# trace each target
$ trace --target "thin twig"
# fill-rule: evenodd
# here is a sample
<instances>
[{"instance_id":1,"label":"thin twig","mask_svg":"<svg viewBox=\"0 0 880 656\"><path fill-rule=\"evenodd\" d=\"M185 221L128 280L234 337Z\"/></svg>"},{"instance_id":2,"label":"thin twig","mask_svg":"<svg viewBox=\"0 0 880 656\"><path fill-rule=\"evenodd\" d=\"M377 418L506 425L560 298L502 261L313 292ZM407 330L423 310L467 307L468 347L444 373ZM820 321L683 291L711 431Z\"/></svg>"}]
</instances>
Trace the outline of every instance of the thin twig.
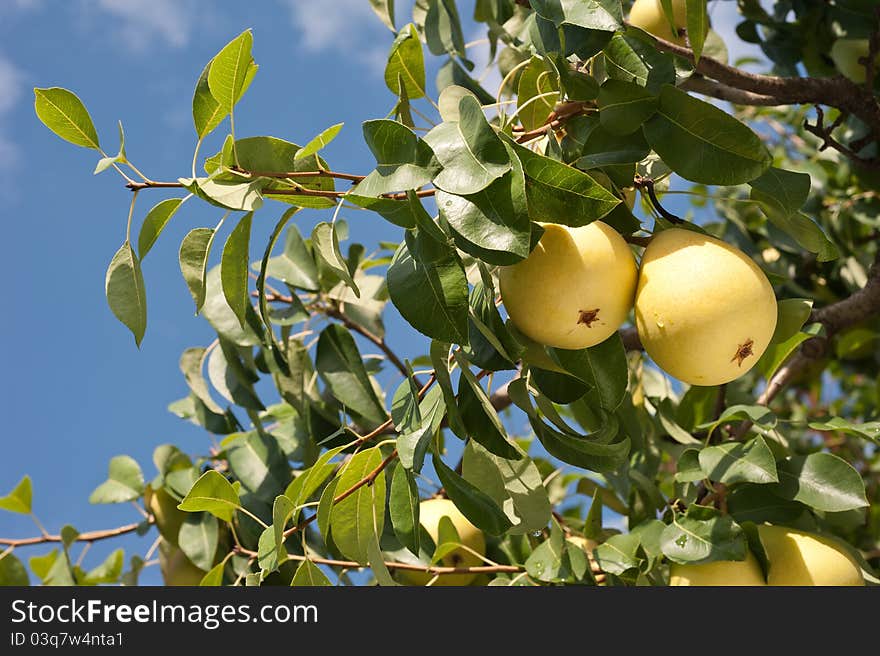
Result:
<instances>
[{"instance_id":1,"label":"thin twig","mask_svg":"<svg viewBox=\"0 0 880 656\"><path fill-rule=\"evenodd\" d=\"M121 526L116 528L93 531L79 534L74 541L89 543L115 537L136 531L142 526L143 522L139 522ZM26 546L47 543L58 543L63 541L60 535L48 534L34 537L17 539L0 538L0 545L15 547ZM152 523L152 518L145 520Z\"/></svg>"}]
</instances>

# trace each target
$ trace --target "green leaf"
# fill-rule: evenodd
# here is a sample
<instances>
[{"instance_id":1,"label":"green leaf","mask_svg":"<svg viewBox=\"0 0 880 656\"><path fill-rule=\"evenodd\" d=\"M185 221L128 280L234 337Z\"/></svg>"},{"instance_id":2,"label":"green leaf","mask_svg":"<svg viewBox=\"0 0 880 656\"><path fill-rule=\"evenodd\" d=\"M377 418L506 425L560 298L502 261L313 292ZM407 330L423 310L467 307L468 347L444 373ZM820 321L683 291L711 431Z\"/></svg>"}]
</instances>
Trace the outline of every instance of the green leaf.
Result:
<instances>
[{"instance_id":1,"label":"green leaf","mask_svg":"<svg viewBox=\"0 0 880 656\"><path fill-rule=\"evenodd\" d=\"M315 254L329 269L346 283L354 292L356 297L360 299L360 291L357 286L340 251L338 231L336 224L331 224L324 222L320 222L314 228L311 236Z\"/></svg>"},{"instance_id":2,"label":"green leaf","mask_svg":"<svg viewBox=\"0 0 880 656\"><path fill-rule=\"evenodd\" d=\"M179 366L190 389L213 413L222 414L223 410L212 398L206 381L202 372L206 349L199 347L185 349L180 358Z\"/></svg>"},{"instance_id":3,"label":"green leaf","mask_svg":"<svg viewBox=\"0 0 880 656\"><path fill-rule=\"evenodd\" d=\"M435 82L438 90L442 92L447 87L453 85L462 87L473 93L482 104L489 104L495 101L494 97L490 94L474 79L452 57L438 70Z\"/></svg>"},{"instance_id":4,"label":"green leaf","mask_svg":"<svg viewBox=\"0 0 880 656\"><path fill-rule=\"evenodd\" d=\"M565 543L564 534L555 519L551 522L551 530L549 538L542 542L534 549L525 563L525 569L532 578L547 582L557 580L563 565L563 555Z\"/></svg>"},{"instance_id":5,"label":"green leaf","mask_svg":"<svg viewBox=\"0 0 880 656\"><path fill-rule=\"evenodd\" d=\"M526 197L526 183L522 166L511 147L506 145L512 164L511 170L476 194L456 195L439 190L434 194L441 218L448 222L454 231L468 242L483 250L469 253L491 263L510 264L528 256L531 245L531 224ZM462 250L471 251L462 245Z\"/></svg>"},{"instance_id":6,"label":"green leaf","mask_svg":"<svg viewBox=\"0 0 880 656\"><path fill-rule=\"evenodd\" d=\"M11 551L7 551L0 558L0 587L13 586L30 586L30 581L29 576L25 567L22 563Z\"/></svg>"},{"instance_id":7,"label":"green leaf","mask_svg":"<svg viewBox=\"0 0 880 656\"><path fill-rule=\"evenodd\" d=\"M209 270L205 279L205 300L202 310L205 317L217 333L228 341L239 346L251 346L262 343L258 331L262 331L259 317L250 305L246 308L246 320L245 325L241 325L238 318L228 304L222 286L220 266L218 265Z\"/></svg>"},{"instance_id":8,"label":"green leaf","mask_svg":"<svg viewBox=\"0 0 880 656\"><path fill-rule=\"evenodd\" d=\"M611 134L620 135L626 135L634 132L656 112L658 101L657 97L638 84L609 78L600 88L598 98L599 115L601 126Z\"/></svg>"},{"instance_id":9,"label":"green leaf","mask_svg":"<svg viewBox=\"0 0 880 656\"><path fill-rule=\"evenodd\" d=\"M774 494L770 485L756 484L743 484L735 487L727 497L729 512L736 521L741 523L746 522L784 524L794 522L806 512L806 507L797 502L785 500Z\"/></svg>"},{"instance_id":10,"label":"green leaf","mask_svg":"<svg viewBox=\"0 0 880 656\"><path fill-rule=\"evenodd\" d=\"M119 581L124 565L124 549L116 549L108 555L106 559L100 564L85 574L82 585L94 585L116 583Z\"/></svg>"},{"instance_id":11,"label":"green leaf","mask_svg":"<svg viewBox=\"0 0 880 656\"><path fill-rule=\"evenodd\" d=\"M138 238L138 250L141 261L152 247L172 216L175 214L183 199L175 198L162 200L150 210L144 220Z\"/></svg>"},{"instance_id":12,"label":"green leaf","mask_svg":"<svg viewBox=\"0 0 880 656\"><path fill-rule=\"evenodd\" d=\"M691 482L696 482L704 479L705 475L700 464L699 457L699 450L694 448L688 448L681 453L678 459L676 473L674 477L675 481L684 483Z\"/></svg>"},{"instance_id":13,"label":"green leaf","mask_svg":"<svg viewBox=\"0 0 880 656\"><path fill-rule=\"evenodd\" d=\"M249 249L253 212L248 212L240 220L227 239L222 254L220 273L223 292L227 302L243 327L245 323L245 314L250 304L248 284Z\"/></svg>"},{"instance_id":14,"label":"green leaf","mask_svg":"<svg viewBox=\"0 0 880 656\"><path fill-rule=\"evenodd\" d=\"M374 12L379 18L385 26L393 32L396 32L395 23L395 0L370 0L370 5Z\"/></svg>"},{"instance_id":15,"label":"green leaf","mask_svg":"<svg viewBox=\"0 0 880 656\"><path fill-rule=\"evenodd\" d=\"M420 410L419 389L412 377L411 367L408 366L409 374L400 384L394 394L392 400L391 416L397 433L405 433L417 430L421 425L423 421Z\"/></svg>"},{"instance_id":16,"label":"green leaf","mask_svg":"<svg viewBox=\"0 0 880 656\"><path fill-rule=\"evenodd\" d=\"M299 565L289 585L297 587L321 587L332 586L332 584L320 568L306 557Z\"/></svg>"},{"instance_id":17,"label":"green leaf","mask_svg":"<svg viewBox=\"0 0 880 656\"><path fill-rule=\"evenodd\" d=\"M332 506L330 522L333 541L344 556L363 564L368 564L368 543L382 533L384 524L386 489L385 472L381 471L370 485L361 485L354 493ZM361 481L377 468L383 459L379 448L371 448L358 453L352 457L338 478L337 490L346 491Z\"/></svg>"},{"instance_id":18,"label":"green leaf","mask_svg":"<svg viewBox=\"0 0 880 656\"><path fill-rule=\"evenodd\" d=\"M615 34L603 51L607 74L610 78L635 83L656 94L664 84L674 84L676 77L672 56L667 53L661 53L641 36L634 31L624 34Z\"/></svg>"},{"instance_id":19,"label":"green leaf","mask_svg":"<svg viewBox=\"0 0 880 656\"><path fill-rule=\"evenodd\" d=\"M766 428L771 428L775 426L777 422L777 416L765 406L761 405L750 405L736 404L726 408L719 418L712 422L701 424L697 428L707 430L711 435L719 425L733 421L750 421L757 425Z\"/></svg>"},{"instance_id":20,"label":"green leaf","mask_svg":"<svg viewBox=\"0 0 880 656\"><path fill-rule=\"evenodd\" d=\"M549 64L541 57L533 55L529 63L520 73L517 88L517 115L525 130L530 131L543 126L560 98L558 77Z\"/></svg>"},{"instance_id":21,"label":"green leaf","mask_svg":"<svg viewBox=\"0 0 880 656\"><path fill-rule=\"evenodd\" d=\"M584 172L547 157L538 154L515 143L513 148L522 165L526 178L526 191L529 213L532 220L559 223L575 227L585 225L603 217L614 209L621 201Z\"/></svg>"},{"instance_id":22,"label":"green leaf","mask_svg":"<svg viewBox=\"0 0 880 656\"><path fill-rule=\"evenodd\" d=\"M786 340L778 343L771 343L762 355L755 368L769 379L789 356L806 340L824 333L824 326L818 322L807 326L804 330L797 332Z\"/></svg>"},{"instance_id":23,"label":"green leaf","mask_svg":"<svg viewBox=\"0 0 880 656\"><path fill-rule=\"evenodd\" d=\"M270 308L266 292L266 280L272 251L285 225L300 209L293 207L284 212L277 222L266 244L263 256L260 261L256 284L260 316L267 329L271 332L272 328L271 322L274 317L278 323L285 321L293 323L306 319L309 315L296 294L291 294L291 302L282 312L280 321L278 311Z\"/></svg>"},{"instance_id":24,"label":"green leaf","mask_svg":"<svg viewBox=\"0 0 880 656\"><path fill-rule=\"evenodd\" d=\"M292 225L287 229L283 253L268 260L265 276L283 281L287 285L308 291L316 291L320 288L316 263L304 241L296 225Z\"/></svg>"},{"instance_id":25,"label":"green leaf","mask_svg":"<svg viewBox=\"0 0 880 656\"><path fill-rule=\"evenodd\" d=\"M600 31L615 32L621 27L623 20L620 2L616 0L533 0L531 4L535 11L542 17L552 22L555 26L572 25Z\"/></svg>"},{"instance_id":26,"label":"green leaf","mask_svg":"<svg viewBox=\"0 0 880 656\"><path fill-rule=\"evenodd\" d=\"M215 230L210 228L196 228L187 233L181 243L179 251L179 263L182 274L196 306L196 314L200 311L205 302L206 296L206 271L208 259L215 234Z\"/></svg>"},{"instance_id":27,"label":"green leaf","mask_svg":"<svg viewBox=\"0 0 880 656\"><path fill-rule=\"evenodd\" d=\"M134 459L128 456L123 455L114 457L110 460L108 472L108 479L94 490L89 498L89 503L96 504L119 503L137 499L144 494L144 478L140 467Z\"/></svg>"},{"instance_id":28,"label":"green leaf","mask_svg":"<svg viewBox=\"0 0 880 656\"><path fill-rule=\"evenodd\" d=\"M455 350L454 356L461 373L458 389L458 402L461 418L468 435L494 454L507 459L518 460L523 456L508 439L507 434L486 392L469 368L469 364L460 350Z\"/></svg>"},{"instance_id":29,"label":"green leaf","mask_svg":"<svg viewBox=\"0 0 880 656\"><path fill-rule=\"evenodd\" d=\"M0 499L0 509L20 514L31 514L32 510L32 484L30 476L25 475L11 492Z\"/></svg>"},{"instance_id":30,"label":"green leaf","mask_svg":"<svg viewBox=\"0 0 880 656\"><path fill-rule=\"evenodd\" d=\"M448 418L448 423L453 432L463 439L467 437L467 433L462 423L454 390L452 386L449 365L449 344L434 340L430 347L430 357L439 388L441 389Z\"/></svg>"},{"instance_id":31,"label":"green leaf","mask_svg":"<svg viewBox=\"0 0 880 656\"><path fill-rule=\"evenodd\" d=\"M738 561L745 560L747 553L745 536L741 528L728 516L722 515L714 509L698 506L690 506L686 514L675 514L671 524L664 529L661 535L661 546L663 554L673 562L685 564L707 563L717 561Z\"/></svg>"},{"instance_id":32,"label":"green leaf","mask_svg":"<svg viewBox=\"0 0 880 656\"><path fill-rule=\"evenodd\" d=\"M771 340L771 344L784 342L799 332L811 314L813 302L811 299L792 298L777 301L777 318L776 327Z\"/></svg>"},{"instance_id":33,"label":"green leaf","mask_svg":"<svg viewBox=\"0 0 880 656\"><path fill-rule=\"evenodd\" d=\"M671 85L663 85L660 91L657 113L643 125L643 130L648 142L666 164L685 179L702 184L734 185L754 180L769 168L771 161L770 154L758 136L748 127L726 112L706 102L697 99Z\"/></svg>"},{"instance_id":34,"label":"green leaf","mask_svg":"<svg viewBox=\"0 0 880 656\"><path fill-rule=\"evenodd\" d=\"M197 83L192 102L192 111L194 124L198 138L202 139L219 125L228 114L228 110L222 107L212 95L209 87L208 76L213 60L204 67ZM259 67L251 60L245 75L245 80L236 100L240 99L250 85Z\"/></svg>"},{"instance_id":35,"label":"green leaf","mask_svg":"<svg viewBox=\"0 0 880 656\"><path fill-rule=\"evenodd\" d=\"M315 364L318 372L336 399L347 408L364 418L373 425L381 424L387 417L387 413L376 395L360 354L353 338L346 328L334 323L323 330L318 341Z\"/></svg>"},{"instance_id":36,"label":"green leaf","mask_svg":"<svg viewBox=\"0 0 880 656\"><path fill-rule=\"evenodd\" d=\"M331 515L334 505L335 492L338 486L339 480L338 478L328 482L320 496L319 503L316 513L319 530L326 542L330 533L331 523L330 525Z\"/></svg>"},{"instance_id":37,"label":"green leaf","mask_svg":"<svg viewBox=\"0 0 880 656\"><path fill-rule=\"evenodd\" d=\"M106 156L100 159L97 164L93 174L97 175L107 169L114 164L119 163L126 163L127 161L125 150L125 139L123 127L120 120L118 124L119 129L120 143L120 147L117 156Z\"/></svg>"},{"instance_id":38,"label":"green leaf","mask_svg":"<svg viewBox=\"0 0 880 656\"><path fill-rule=\"evenodd\" d=\"M236 441L227 449L227 457L230 471L250 497L254 497L262 501L267 507L271 506L277 495L277 491L286 487L291 477L291 470L286 457L273 435L255 431Z\"/></svg>"},{"instance_id":39,"label":"green leaf","mask_svg":"<svg viewBox=\"0 0 880 656\"><path fill-rule=\"evenodd\" d=\"M609 411L615 410L621 403L625 395L628 382L628 370L625 350L620 335L616 333L596 346L578 350L572 350L553 348L548 349L551 356L561 367L596 390L600 406Z\"/></svg>"},{"instance_id":40,"label":"green leaf","mask_svg":"<svg viewBox=\"0 0 880 656\"><path fill-rule=\"evenodd\" d=\"M834 243L830 241L820 226L799 211L808 198L810 190L810 178L808 174L776 168L770 168L761 176L749 182L751 188L750 199L758 202L765 215L775 226L792 237L797 243L807 250L816 254L820 261L834 260L840 255Z\"/></svg>"},{"instance_id":41,"label":"green leaf","mask_svg":"<svg viewBox=\"0 0 880 656\"><path fill-rule=\"evenodd\" d=\"M695 64L699 61L709 28L709 22L707 12L707 0L686 0L686 23L688 42L694 54Z\"/></svg>"},{"instance_id":42,"label":"green leaf","mask_svg":"<svg viewBox=\"0 0 880 656\"><path fill-rule=\"evenodd\" d=\"M468 290L466 276L460 260L454 250L446 245L435 260L418 257L419 249L430 237L408 233L405 242L400 245L387 272L387 284L391 300L406 321L421 333L438 340L463 344L467 343Z\"/></svg>"},{"instance_id":43,"label":"green leaf","mask_svg":"<svg viewBox=\"0 0 880 656\"><path fill-rule=\"evenodd\" d=\"M595 549L594 554L600 568L604 571L611 574L620 575L630 570L640 567L642 560L638 555L640 540L638 535L630 533L613 535Z\"/></svg>"},{"instance_id":44,"label":"green leaf","mask_svg":"<svg viewBox=\"0 0 880 656\"><path fill-rule=\"evenodd\" d=\"M833 417L825 421L820 422L816 421L807 423L811 429L821 431L839 431L876 442L880 439L880 421L875 421L858 424L854 424L847 420L841 417Z\"/></svg>"},{"instance_id":45,"label":"green leaf","mask_svg":"<svg viewBox=\"0 0 880 656\"><path fill-rule=\"evenodd\" d=\"M551 507L549 497L540 472L534 462L518 447L519 459L505 459L493 454L477 442L469 441L466 446L462 460L462 477L492 498L499 507L503 508L512 525L507 534L515 535L531 533L545 528L551 516Z\"/></svg>"},{"instance_id":46,"label":"green leaf","mask_svg":"<svg viewBox=\"0 0 880 656\"><path fill-rule=\"evenodd\" d=\"M435 470L449 497L466 518L478 528L491 535L501 535L511 527L511 523L501 508L487 495L460 476L451 469L435 454L433 460Z\"/></svg>"},{"instance_id":47,"label":"green leaf","mask_svg":"<svg viewBox=\"0 0 880 656\"><path fill-rule=\"evenodd\" d=\"M232 521L233 511L241 507L238 491L240 486L240 482L231 483L220 473L212 469L205 472L196 482L178 506L180 510L191 512L207 511L219 519L228 523Z\"/></svg>"},{"instance_id":48,"label":"green leaf","mask_svg":"<svg viewBox=\"0 0 880 656\"><path fill-rule=\"evenodd\" d=\"M400 543L414 554L419 555L420 530L419 515L419 497L415 479L412 473L403 466L397 466L394 470L391 483L388 507L393 530Z\"/></svg>"},{"instance_id":49,"label":"green leaf","mask_svg":"<svg viewBox=\"0 0 880 656\"><path fill-rule=\"evenodd\" d=\"M778 463L779 482L772 490L780 497L801 502L817 510L827 512L839 512L868 506L865 494L865 486L862 477L849 463L837 456L829 453L819 452L804 456L793 456Z\"/></svg>"},{"instance_id":50,"label":"green leaf","mask_svg":"<svg viewBox=\"0 0 880 656\"><path fill-rule=\"evenodd\" d=\"M433 150L443 168L433 179L435 186L449 193L461 195L474 194L484 189L511 169L511 157L501 140L487 121L478 100L474 96L466 95L459 100L459 122L445 122L432 129L425 137L425 141Z\"/></svg>"},{"instance_id":51,"label":"green leaf","mask_svg":"<svg viewBox=\"0 0 880 656\"><path fill-rule=\"evenodd\" d=\"M212 96L226 113L231 113L234 106L245 90L252 61L251 53L253 40L251 30L246 30L230 42L214 57L209 66L207 81Z\"/></svg>"},{"instance_id":52,"label":"green leaf","mask_svg":"<svg viewBox=\"0 0 880 656\"><path fill-rule=\"evenodd\" d=\"M377 168L353 189L354 194L364 196L378 196L385 193L418 188L428 184L439 171L441 167L429 145L417 137L413 131L401 123L385 119L367 121L362 125L365 140L377 162Z\"/></svg>"},{"instance_id":53,"label":"green leaf","mask_svg":"<svg viewBox=\"0 0 880 656\"><path fill-rule=\"evenodd\" d=\"M178 544L188 559L199 568L206 571L212 569L218 544L219 532L217 518L208 513L186 515L178 535Z\"/></svg>"},{"instance_id":54,"label":"green leaf","mask_svg":"<svg viewBox=\"0 0 880 656\"><path fill-rule=\"evenodd\" d=\"M343 445L329 450L322 454L314 464L291 482L285 490L285 496L297 507L309 501L322 484L333 474L336 469L337 465L329 461L347 447ZM292 517L295 522L299 513L299 509L293 509Z\"/></svg>"},{"instance_id":55,"label":"green leaf","mask_svg":"<svg viewBox=\"0 0 880 656\"><path fill-rule=\"evenodd\" d=\"M466 56L464 38L460 20L454 0L428 0L428 9L424 21L424 33L426 41L432 54L441 55L445 53L462 58Z\"/></svg>"},{"instance_id":56,"label":"green leaf","mask_svg":"<svg viewBox=\"0 0 880 656\"><path fill-rule=\"evenodd\" d=\"M308 142L302 149L298 150L294 156L294 160L299 160L313 155L321 150L334 140L343 127L344 123L339 123L331 126L324 130Z\"/></svg>"},{"instance_id":57,"label":"green leaf","mask_svg":"<svg viewBox=\"0 0 880 656\"><path fill-rule=\"evenodd\" d=\"M774 455L761 436L746 443L730 442L705 448L699 454L699 463L706 478L729 485L746 482L759 483L777 483L778 479Z\"/></svg>"},{"instance_id":58,"label":"green leaf","mask_svg":"<svg viewBox=\"0 0 880 656\"><path fill-rule=\"evenodd\" d=\"M400 460L404 467L419 472L422 467L425 454L432 439L437 433L446 414L446 404L443 397L443 393L439 386L430 389L420 403L421 424L412 431L402 433L397 440L397 446Z\"/></svg>"},{"instance_id":59,"label":"green leaf","mask_svg":"<svg viewBox=\"0 0 880 656\"><path fill-rule=\"evenodd\" d=\"M287 551L283 544L277 544L275 538L276 532L272 526L262 529L258 539L258 566L264 572L273 572L279 569L279 565L287 561Z\"/></svg>"},{"instance_id":60,"label":"green leaf","mask_svg":"<svg viewBox=\"0 0 880 656\"><path fill-rule=\"evenodd\" d=\"M145 334L147 317L146 294L143 276L139 261L133 250L129 241L125 241L113 257L107 270L105 281L105 293L111 310L118 320L124 324L132 332L138 348Z\"/></svg>"},{"instance_id":61,"label":"green leaf","mask_svg":"<svg viewBox=\"0 0 880 656\"><path fill-rule=\"evenodd\" d=\"M384 74L385 83L389 90L399 96L403 95L411 100L424 97L426 85L424 59L420 41L415 26L410 24L400 30L396 38L392 44Z\"/></svg>"},{"instance_id":62,"label":"green leaf","mask_svg":"<svg viewBox=\"0 0 880 656\"><path fill-rule=\"evenodd\" d=\"M241 177L233 180L202 178L179 178L178 181L190 192L211 204L223 208L238 211L251 211L259 209L263 203L262 190L269 185L265 178L258 178L251 181L241 182Z\"/></svg>"},{"instance_id":63,"label":"green leaf","mask_svg":"<svg viewBox=\"0 0 880 656\"><path fill-rule=\"evenodd\" d=\"M50 88L35 88L35 110L38 117L50 130L63 139L78 146L100 150L99 140L91 118L81 100L73 93L66 89L55 87Z\"/></svg>"},{"instance_id":64,"label":"green leaf","mask_svg":"<svg viewBox=\"0 0 880 656\"><path fill-rule=\"evenodd\" d=\"M199 584L199 586L210 587L217 587L221 586L223 582L224 572L226 564L225 558L224 560L212 568L204 575Z\"/></svg>"}]
</instances>

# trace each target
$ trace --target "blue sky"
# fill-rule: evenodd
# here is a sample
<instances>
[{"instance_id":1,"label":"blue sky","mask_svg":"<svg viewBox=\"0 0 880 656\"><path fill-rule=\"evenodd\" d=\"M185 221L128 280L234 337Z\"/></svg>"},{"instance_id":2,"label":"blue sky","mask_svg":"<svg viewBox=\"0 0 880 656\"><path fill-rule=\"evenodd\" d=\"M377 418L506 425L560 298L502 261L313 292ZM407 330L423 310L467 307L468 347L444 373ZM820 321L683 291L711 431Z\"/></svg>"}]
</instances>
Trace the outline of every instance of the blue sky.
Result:
<instances>
[{"instance_id":1,"label":"blue sky","mask_svg":"<svg viewBox=\"0 0 880 656\"><path fill-rule=\"evenodd\" d=\"M188 174L195 138L190 115L192 89L203 66L227 41L247 27L253 27L259 73L236 114L237 136L267 134L303 143L329 125L345 121L346 127L326 154L334 169L367 173L373 163L360 135L360 121L386 115L394 100L381 81L385 55L393 37L371 13L367 0L230 2L199 0L5 0L0 7L0 176L0 204L4 236L0 243L0 297L6 300L0 338L7 350L0 382L0 408L5 419L0 477L0 495L28 472L34 480L34 511L52 533L68 522L82 531L110 527L136 520L139 515L128 505L93 507L85 502L92 489L104 480L108 459L124 452L140 461L148 478L155 474L150 458L155 445L169 441L192 453L205 449L207 434L167 413L166 405L187 393L176 363L183 348L209 343L214 335L205 321L192 315L192 302L179 273L176 254L182 236L194 226L213 226L220 217L216 209L187 202L144 263L149 311L147 335L139 352L128 332L112 316L104 300L104 273L110 259L123 240L129 195L113 172L92 176L96 154L61 141L42 126L33 114L32 87L63 86L76 92L89 109L107 152L116 150L116 120L124 121L129 158L152 179L171 179ZM400 230L367 213L349 216L353 239L371 246L381 239L400 240ZM418 355L427 345L391 311L387 319L389 332L405 356ZM36 534L29 518L0 512L0 536L18 537ZM143 554L151 540L134 538L95 548L85 563L93 566L112 545ZM253 243L255 256L279 211L272 209L259 213ZM138 222L153 203L171 195L143 192L135 217ZM222 129L201 151L206 155L218 150ZM298 219L305 233L319 216L311 212ZM47 552L46 548L21 549L22 558ZM158 573L154 567L142 580L157 583Z\"/></svg>"}]
</instances>

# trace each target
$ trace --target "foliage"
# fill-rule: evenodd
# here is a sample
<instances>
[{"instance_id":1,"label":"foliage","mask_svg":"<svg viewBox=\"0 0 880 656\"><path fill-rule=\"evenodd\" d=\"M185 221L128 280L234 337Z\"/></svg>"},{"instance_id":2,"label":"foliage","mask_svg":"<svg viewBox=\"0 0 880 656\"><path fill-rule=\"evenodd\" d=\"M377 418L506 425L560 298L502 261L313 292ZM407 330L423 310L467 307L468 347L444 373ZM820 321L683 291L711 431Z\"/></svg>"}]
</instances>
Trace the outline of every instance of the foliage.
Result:
<instances>
[{"instance_id":1,"label":"foliage","mask_svg":"<svg viewBox=\"0 0 880 656\"><path fill-rule=\"evenodd\" d=\"M36 89L36 114L49 129L73 144L100 152L99 170L115 168L133 191L126 240L112 258L106 277L106 300L138 344L149 337L145 279L140 264L170 221L186 221L186 204L202 202L217 206L217 225L193 228L180 245L180 269L196 307L218 335L211 345L187 349L179 363L190 393L168 409L220 439L218 447L189 457L171 444L157 447L153 480L127 455L114 458L91 503L118 503L147 498L148 520L121 529L80 534L70 526L50 538L12 541L0 560L0 584L28 583L30 575L17 555L26 544L59 543L28 562L31 575L46 584L135 583L145 560L134 554L125 569L121 550L87 572L70 553L76 545L158 525L164 545L178 546L203 575L202 584L328 585L367 581L348 572L363 567L379 584L393 584L395 570L415 566L442 577L440 559L458 544L454 532L436 541L418 529L418 498L442 492L488 537L487 570L476 582L490 585L665 584L670 564L744 559L755 523L773 522L836 536L861 554L867 579L880 558L880 385L877 126L832 106L804 128L813 96L744 99L735 68L721 69L727 50L716 31L693 44L699 59L626 24L619 0L569 2L476 0L472 21L484 28L492 61L503 77L500 90L482 88L462 35L468 18L454 0L418 0L407 25L390 2L370 2L393 33L384 81L392 95L390 115L363 122L363 137L377 164L366 175L335 172L321 153L340 134L353 141L354 134L334 124L302 146L276 137L235 135L235 114L257 71L248 30L225 45L200 74L192 103L199 172L158 184L130 165L123 145L115 158L105 154L84 104L65 88ZM777 334L759 366L728 386L689 388L667 378L641 353L632 328L582 352L527 347L497 309L497 268L526 258L548 221L578 226L602 219L636 245L679 220L659 203L678 194L690 203L689 226L725 240L750 255L769 277L780 300ZM835 37L870 37L871 3L840 0L834 3L777 3L769 13L757 2L740 2L739 38L760 45L778 76L798 76L801 69L854 95L875 92L836 77L827 52ZM399 227L400 243L348 244L342 207L364 220L385 220ZM386 341L383 313L395 310L424 337L422 350L404 361ZM31 483L27 477L0 502L2 510L31 514ZM198 157L204 138L224 125L229 129L220 153ZM441 59L434 101L426 78L425 49ZM135 237L140 195L170 192L146 213ZM688 0L688 27L706 21L705 0ZM631 213L622 199L639 190L642 202ZM161 491L172 501L163 511L149 501ZM597 544L588 554L573 540L582 535ZM698 98L696 93L738 102L731 106ZM249 261L250 242L258 243L263 257ZM277 217L270 231L254 214ZM306 211L322 213L310 232Z\"/></svg>"}]
</instances>

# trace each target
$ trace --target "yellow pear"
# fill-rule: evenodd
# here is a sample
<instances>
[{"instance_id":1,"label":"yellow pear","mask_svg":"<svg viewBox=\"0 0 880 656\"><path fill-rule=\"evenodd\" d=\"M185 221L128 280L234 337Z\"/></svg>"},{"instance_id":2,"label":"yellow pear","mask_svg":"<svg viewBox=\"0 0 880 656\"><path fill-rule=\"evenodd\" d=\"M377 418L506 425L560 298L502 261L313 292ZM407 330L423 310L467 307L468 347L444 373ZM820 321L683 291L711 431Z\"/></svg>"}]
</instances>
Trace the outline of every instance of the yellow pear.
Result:
<instances>
[{"instance_id":1,"label":"yellow pear","mask_svg":"<svg viewBox=\"0 0 880 656\"><path fill-rule=\"evenodd\" d=\"M449 499L434 498L420 502L420 523L436 543L439 538L439 524L443 516L449 517L458 534L461 543L481 555L485 555L486 545L483 533L471 523ZM473 567L482 565L483 561L474 554L462 548L458 548L446 554L437 566L456 567ZM433 586L465 586L471 583L477 574L463 573L465 574L446 574L439 576ZM435 575L418 571L400 570L400 580L410 585L425 586Z\"/></svg>"},{"instance_id":2,"label":"yellow pear","mask_svg":"<svg viewBox=\"0 0 880 656\"><path fill-rule=\"evenodd\" d=\"M838 71L844 76L857 83L864 83L866 79L866 68L859 60L868 56L869 52L869 39L837 39L832 46L830 55ZM880 55L875 59L875 63L880 64Z\"/></svg>"},{"instance_id":3,"label":"yellow pear","mask_svg":"<svg viewBox=\"0 0 880 656\"><path fill-rule=\"evenodd\" d=\"M673 563L670 568L670 586L766 586L764 575L756 558L752 553L748 552L746 559L742 561L719 561L700 564L689 565Z\"/></svg>"},{"instance_id":4,"label":"yellow pear","mask_svg":"<svg viewBox=\"0 0 880 656\"><path fill-rule=\"evenodd\" d=\"M821 536L779 526L760 525L758 531L769 562L768 584L772 586L865 586L860 567L854 559L831 540Z\"/></svg>"},{"instance_id":5,"label":"yellow pear","mask_svg":"<svg viewBox=\"0 0 880 656\"><path fill-rule=\"evenodd\" d=\"M163 538L171 544L176 546L178 542L178 534L187 514L177 508L179 502L162 488L155 490L148 484L144 497L145 506L153 516L157 527Z\"/></svg>"},{"instance_id":6,"label":"yellow pear","mask_svg":"<svg viewBox=\"0 0 880 656\"><path fill-rule=\"evenodd\" d=\"M680 34L673 34L668 20L663 10L660 0L636 0L631 9L628 23L660 38L682 45L686 45L685 37ZM678 31L686 28L686 0L672 0L674 24Z\"/></svg>"},{"instance_id":7,"label":"yellow pear","mask_svg":"<svg viewBox=\"0 0 880 656\"><path fill-rule=\"evenodd\" d=\"M556 224L542 224L545 231L536 247L526 259L514 265L502 268L499 273L501 295L511 320L519 331L540 344L566 349L580 349L598 344L614 333L625 320L631 307L637 278L637 269L632 252L619 233L603 222L595 221L587 225L574 228Z\"/></svg>"},{"instance_id":8,"label":"yellow pear","mask_svg":"<svg viewBox=\"0 0 880 656\"><path fill-rule=\"evenodd\" d=\"M198 586L206 572L195 565L189 560L180 548L169 543L165 539L161 539L159 547L159 563L165 586Z\"/></svg>"},{"instance_id":9,"label":"yellow pear","mask_svg":"<svg viewBox=\"0 0 880 656\"><path fill-rule=\"evenodd\" d=\"M776 326L777 308L773 290L766 276L754 262L738 249L710 236L684 229L669 229L656 234L644 252L640 270L635 305L636 326L645 350L659 367L679 380L693 385L710 386L729 382L748 372L767 348Z\"/></svg>"}]
</instances>

